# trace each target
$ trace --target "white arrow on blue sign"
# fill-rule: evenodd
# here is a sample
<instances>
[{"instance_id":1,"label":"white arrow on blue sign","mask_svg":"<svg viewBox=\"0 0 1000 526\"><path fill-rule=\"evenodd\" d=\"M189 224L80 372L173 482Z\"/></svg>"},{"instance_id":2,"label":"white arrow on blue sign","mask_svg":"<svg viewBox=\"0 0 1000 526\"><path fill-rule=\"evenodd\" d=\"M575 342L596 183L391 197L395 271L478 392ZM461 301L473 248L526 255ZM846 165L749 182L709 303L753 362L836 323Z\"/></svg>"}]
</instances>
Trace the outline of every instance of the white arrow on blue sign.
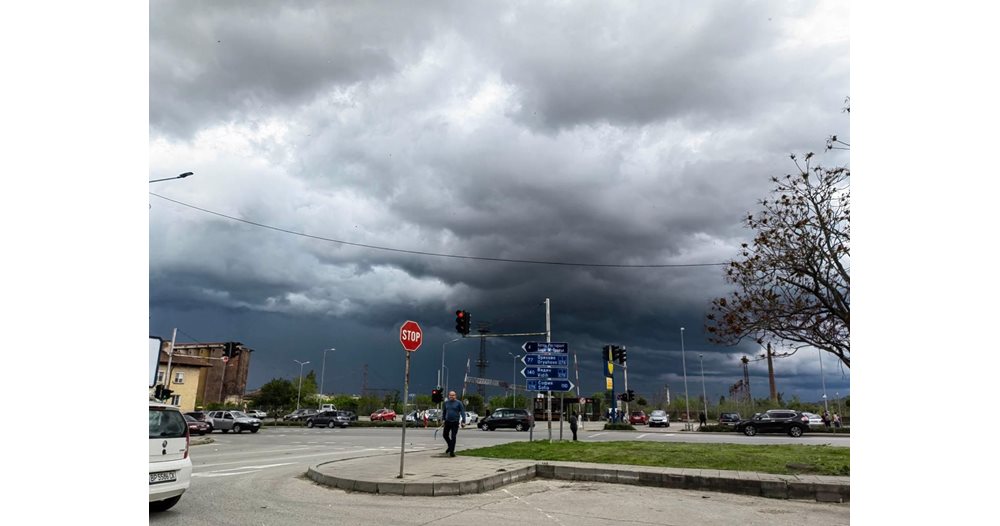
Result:
<instances>
[{"instance_id":1,"label":"white arrow on blue sign","mask_svg":"<svg viewBox=\"0 0 1000 526\"><path fill-rule=\"evenodd\" d=\"M560 354L525 354L521 360L524 365L550 366L568 366L568 355Z\"/></svg>"},{"instance_id":2,"label":"white arrow on blue sign","mask_svg":"<svg viewBox=\"0 0 1000 526\"><path fill-rule=\"evenodd\" d=\"M567 380L528 379L526 381L526 389L534 391L569 391L573 389L574 385L573 383Z\"/></svg>"},{"instance_id":3,"label":"white arrow on blue sign","mask_svg":"<svg viewBox=\"0 0 1000 526\"><path fill-rule=\"evenodd\" d=\"M526 352L531 353L559 353L563 354L568 353L568 343L564 342L526 342L522 345L522 349Z\"/></svg>"},{"instance_id":4,"label":"white arrow on blue sign","mask_svg":"<svg viewBox=\"0 0 1000 526\"><path fill-rule=\"evenodd\" d=\"M542 367L532 367L524 367L521 372L525 378L543 378L568 379L568 369L564 368Z\"/></svg>"}]
</instances>

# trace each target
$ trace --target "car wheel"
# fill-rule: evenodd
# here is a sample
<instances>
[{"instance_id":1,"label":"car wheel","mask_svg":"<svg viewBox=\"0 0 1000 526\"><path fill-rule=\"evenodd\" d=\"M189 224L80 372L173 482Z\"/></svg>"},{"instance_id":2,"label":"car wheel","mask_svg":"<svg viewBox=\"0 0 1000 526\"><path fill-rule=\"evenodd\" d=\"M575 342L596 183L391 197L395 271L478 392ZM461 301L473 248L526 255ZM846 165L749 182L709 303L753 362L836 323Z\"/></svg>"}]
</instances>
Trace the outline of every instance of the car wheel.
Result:
<instances>
[{"instance_id":1,"label":"car wheel","mask_svg":"<svg viewBox=\"0 0 1000 526\"><path fill-rule=\"evenodd\" d=\"M314 424L312 420L308 420L306 423L306 427L309 428L313 428L314 426Z\"/></svg>"},{"instance_id":2,"label":"car wheel","mask_svg":"<svg viewBox=\"0 0 1000 526\"><path fill-rule=\"evenodd\" d=\"M149 510L153 512L160 512L165 511L170 508L174 506L180 499L182 495L178 495L164 500L151 502L149 504Z\"/></svg>"},{"instance_id":3,"label":"car wheel","mask_svg":"<svg viewBox=\"0 0 1000 526\"><path fill-rule=\"evenodd\" d=\"M743 431L746 436L754 436L758 433L754 425L749 425L745 427Z\"/></svg>"},{"instance_id":4,"label":"car wheel","mask_svg":"<svg viewBox=\"0 0 1000 526\"><path fill-rule=\"evenodd\" d=\"M488 430L488 426L484 423L478 426L481 430L485 431Z\"/></svg>"},{"instance_id":5,"label":"car wheel","mask_svg":"<svg viewBox=\"0 0 1000 526\"><path fill-rule=\"evenodd\" d=\"M239 424L235 424L237 425L234 425L233 431L238 434L242 432L242 428Z\"/></svg>"},{"instance_id":6,"label":"car wheel","mask_svg":"<svg viewBox=\"0 0 1000 526\"><path fill-rule=\"evenodd\" d=\"M521 432L519 431L524 431L526 430L526 426L525 425L521 423L517 423L515 426L515 430Z\"/></svg>"},{"instance_id":7,"label":"car wheel","mask_svg":"<svg viewBox=\"0 0 1000 526\"><path fill-rule=\"evenodd\" d=\"M788 434L793 437L801 437L803 433L802 427L798 426L791 426L788 431Z\"/></svg>"},{"instance_id":8,"label":"car wheel","mask_svg":"<svg viewBox=\"0 0 1000 526\"><path fill-rule=\"evenodd\" d=\"M333 429L336 427L336 422L331 420L328 424L328 428Z\"/></svg>"},{"instance_id":9,"label":"car wheel","mask_svg":"<svg viewBox=\"0 0 1000 526\"><path fill-rule=\"evenodd\" d=\"M254 428L250 430L252 434L253 433L257 433L259 430L259 428Z\"/></svg>"}]
</instances>

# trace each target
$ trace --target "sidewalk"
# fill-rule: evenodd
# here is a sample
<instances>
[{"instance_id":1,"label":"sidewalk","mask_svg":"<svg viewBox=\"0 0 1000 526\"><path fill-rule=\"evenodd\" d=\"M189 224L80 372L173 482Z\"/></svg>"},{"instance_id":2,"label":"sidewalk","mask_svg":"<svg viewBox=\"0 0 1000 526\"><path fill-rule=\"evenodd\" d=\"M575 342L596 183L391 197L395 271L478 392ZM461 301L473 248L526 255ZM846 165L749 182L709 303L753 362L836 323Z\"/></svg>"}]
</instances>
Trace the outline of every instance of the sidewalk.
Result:
<instances>
[{"instance_id":1,"label":"sidewalk","mask_svg":"<svg viewBox=\"0 0 1000 526\"><path fill-rule=\"evenodd\" d=\"M785 499L803 499L824 502L850 502L850 477L807 475L778 475L753 472L667 468L643 466L482 458L461 456L447 457L439 451L406 452L404 460L404 478L398 478L400 471L399 455L384 455L327 462L311 466L306 475L315 482L344 490L383 494L414 496L438 496L482 493L513 483L537 478L628 484L678 489L722 492Z\"/></svg>"}]
</instances>

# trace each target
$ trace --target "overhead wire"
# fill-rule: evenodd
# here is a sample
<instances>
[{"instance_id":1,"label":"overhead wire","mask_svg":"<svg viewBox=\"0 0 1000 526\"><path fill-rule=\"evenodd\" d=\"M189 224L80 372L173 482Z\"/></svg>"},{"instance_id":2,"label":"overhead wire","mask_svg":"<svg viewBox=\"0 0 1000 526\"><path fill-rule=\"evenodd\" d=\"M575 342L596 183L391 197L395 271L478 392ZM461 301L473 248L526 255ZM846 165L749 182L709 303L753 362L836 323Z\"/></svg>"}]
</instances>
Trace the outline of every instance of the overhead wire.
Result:
<instances>
[{"instance_id":1,"label":"overhead wire","mask_svg":"<svg viewBox=\"0 0 1000 526\"><path fill-rule=\"evenodd\" d=\"M186 207L209 214L258 227L297 236L323 241L376 250L417 255L458 259L513 263L581 267L614 268L673 268L696 267L723 266L729 263L655 264L615 264L516 259L439 253L395 248L352 242L313 235L277 227L232 216L186 203L157 194L153 192L148 193L153 196Z\"/></svg>"}]
</instances>

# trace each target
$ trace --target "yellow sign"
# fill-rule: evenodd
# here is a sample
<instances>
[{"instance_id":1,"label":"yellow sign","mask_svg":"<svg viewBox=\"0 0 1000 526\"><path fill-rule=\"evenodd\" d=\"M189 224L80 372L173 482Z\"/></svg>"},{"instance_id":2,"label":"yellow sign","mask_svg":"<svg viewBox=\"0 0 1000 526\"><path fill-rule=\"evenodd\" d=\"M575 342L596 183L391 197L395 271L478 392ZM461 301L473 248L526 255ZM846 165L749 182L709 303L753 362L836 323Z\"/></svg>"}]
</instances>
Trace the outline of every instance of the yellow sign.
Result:
<instances>
[{"instance_id":1,"label":"yellow sign","mask_svg":"<svg viewBox=\"0 0 1000 526\"><path fill-rule=\"evenodd\" d=\"M607 372L606 375L610 377L613 373L614 364L610 361L606 363L607 368Z\"/></svg>"},{"instance_id":2,"label":"yellow sign","mask_svg":"<svg viewBox=\"0 0 1000 526\"><path fill-rule=\"evenodd\" d=\"M606 378L606 389L609 390L613 389L613 379L611 378Z\"/></svg>"}]
</instances>

